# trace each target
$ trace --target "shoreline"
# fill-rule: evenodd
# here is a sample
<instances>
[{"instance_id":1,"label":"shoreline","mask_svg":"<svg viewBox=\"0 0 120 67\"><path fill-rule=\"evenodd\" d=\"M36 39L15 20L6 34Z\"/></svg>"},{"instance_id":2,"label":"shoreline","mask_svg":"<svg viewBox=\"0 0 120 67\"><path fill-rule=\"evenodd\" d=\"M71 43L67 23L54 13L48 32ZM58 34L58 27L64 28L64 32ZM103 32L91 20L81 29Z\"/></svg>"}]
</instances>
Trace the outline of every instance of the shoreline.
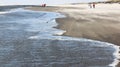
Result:
<instances>
[{"instance_id":1,"label":"shoreline","mask_svg":"<svg viewBox=\"0 0 120 67\"><path fill-rule=\"evenodd\" d=\"M44 7L46 8L40 7L31 7L26 9L28 9L38 11L45 11L54 12L58 12L66 16L67 17L61 18L56 18L56 21L58 24L57 28L56 26L55 28L67 31L67 32L63 34L63 36L67 36L79 38L85 38L95 40L111 43L115 44L116 45L120 46L120 41L119 43L120 37L119 39L120 35L120 26L119 28L120 21L117 21L114 17L117 17L120 15L119 11L116 15L116 11L112 10L114 11L109 11L109 9L106 13L106 10L105 10L102 12L98 11L100 10L96 8L97 9L93 9L85 8L87 7L85 4L83 8L80 4L79 6L73 5L74 6L70 5L66 5L68 6L63 5L61 6L54 7L56 6L50 7ZM88 15L86 15L87 10L88 11L91 11L87 13ZM118 67L120 66L120 62L117 66ZM109 14L105 14L107 13L111 13ZM91 16L88 16L89 14ZM78 13L81 12L83 13ZM113 19L115 20L110 20ZM115 16L113 17L111 16ZM94 10L96 11L93 11ZM101 14L102 13L104 14ZM110 18L107 18L108 17ZM90 22L92 23L89 23ZM114 22L116 23L113 23Z\"/></svg>"},{"instance_id":2,"label":"shoreline","mask_svg":"<svg viewBox=\"0 0 120 67\"><path fill-rule=\"evenodd\" d=\"M120 23L120 21L116 21L116 20L114 20L112 21L112 20L110 20L111 18L107 20L107 19L103 19L108 17L111 17L112 16L112 14L108 16L107 15L100 15L98 14L98 16L95 16L98 17L99 19L96 18L95 17L93 17L93 22L94 20L100 22L102 19L103 23L101 24L100 25L102 25L101 27L100 26L97 27L97 26L94 27L94 28L98 28L99 31L99 27L101 28L100 31L101 31L101 33L99 32L99 33L97 33L98 31L93 29L89 29L89 28L86 29L86 28L84 28L85 26L91 26L90 28L95 25L99 25L99 23L91 23L91 24L89 23L88 22L92 20L89 20L89 18L87 20L83 17L82 16L85 16L85 14L83 14L82 13L80 15L82 15L81 18L79 17L79 18L77 18L78 16L77 17L71 17L69 12L68 13L64 11L63 13L62 9L71 9L74 10L74 9L80 9L83 10L84 8L81 8L81 7L76 7L75 5L74 7L68 6L67 7L64 7L65 5L64 5L61 7L61 6L57 6L56 8L55 6L46 7L44 8L44 7L32 7L32 8L30 7L30 8L26 8L26 9L35 10L35 11L49 11L49 12L57 12L62 14L65 15L66 17L63 18L56 18L56 21L58 23L58 26L54 28L61 29L62 30L68 31L67 32L63 34L63 36L71 36L71 37L76 37L76 38L87 38L87 39L99 40L99 41L103 41L103 42L109 42L109 43L112 43L117 45L120 46L120 43L119 40L120 40L119 36L120 37L120 32L119 32L120 31L120 28L117 29L117 28L114 28L114 27L113 28L111 24L113 24L114 21L117 24ZM75 24L81 25L82 24L83 26L80 26L75 29L73 28L76 27L77 25L74 25ZM105 23L105 25L110 24L111 25L110 27L108 26L109 28L107 28L108 27L103 25ZM74 29L74 30L69 30L70 29L70 27L73 27L72 29ZM78 29L80 29L80 28L83 29L83 30L78 30ZM101 16L105 16L103 18L101 18ZM90 32L87 32L88 31L88 29L90 30ZM87 34L91 34L91 35L87 35ZM117 18L120 14L118 16L116 15ZM74 12L74 11L71 11L71 12ZM78 31L75 31L77 29ZM83 30L86 30L86 31L83 31ZM83 32L83 33L80 33L80 32ZM93 14L92 12L91 14ZM75 13L74 15L76 15ZM84 23L86 23L85 25ZM92 26L91 24L93 24ZM104 28L102 28L103 26ZM105 31L104 29L106 29ZM100 19L99 16L100 16ZM70 23L70 24L67 24ZM68 26L69 26L69 29ZM90 13L89 14L90 15ZM106 21L108 21L106 22ZM109 23L109 22L111 22ZM70 26L70 25L72 25ZM87 34L86 33L87 32ZM109 32L107 33L107 32ZM102 12L101 13L102 13ZM82 19L83 18L83 19ZM86 22L87 22L87 23ZM114 25L115 26L115 25ZM92 31L93 30L93 31ZM75 32L74 31L75 31ZM104 33L105 33L105 34ZM94 35L95 34L95 35Z\"/></svg>"}]
</instances>

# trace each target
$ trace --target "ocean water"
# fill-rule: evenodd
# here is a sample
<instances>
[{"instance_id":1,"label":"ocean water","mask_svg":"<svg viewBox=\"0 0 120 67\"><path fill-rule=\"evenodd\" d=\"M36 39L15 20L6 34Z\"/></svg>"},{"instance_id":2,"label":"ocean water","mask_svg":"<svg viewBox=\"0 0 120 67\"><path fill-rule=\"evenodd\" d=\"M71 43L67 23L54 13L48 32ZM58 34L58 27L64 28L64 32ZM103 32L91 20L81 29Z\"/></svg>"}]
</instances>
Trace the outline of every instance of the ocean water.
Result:
<instances>
[{"instance_id":1,"label":"ocean water","mask_svg":"<svg viewBox=\"0 0 120 67\"><path fill-rule=\"evenodd\" d=\"M115 67L115 66L118 62L119 57L118 53L119 51L119 47L113 44L88 39L82 38L76 38L65 36L61 36L65 31L59 29L53 28L56 27L58 25L55 20L55 18L66 17L60 13L50 12L34 11L22 9L23 8L18 8L20 9L13 9L8 11L4 11L0 12L0 67Z\"/></svg>"}]
</instances>

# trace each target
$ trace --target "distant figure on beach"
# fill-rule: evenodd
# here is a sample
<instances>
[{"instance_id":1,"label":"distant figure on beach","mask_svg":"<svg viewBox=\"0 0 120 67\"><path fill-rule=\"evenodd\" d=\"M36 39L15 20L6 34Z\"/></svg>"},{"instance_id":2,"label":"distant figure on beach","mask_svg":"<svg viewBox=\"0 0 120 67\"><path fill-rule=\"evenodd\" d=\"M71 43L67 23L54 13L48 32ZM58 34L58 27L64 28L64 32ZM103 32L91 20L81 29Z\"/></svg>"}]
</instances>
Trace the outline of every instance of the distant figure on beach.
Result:
<instances>
[{"instance_id":1,"label":"distant figure on beach","mask_svg":"<svg viewBox=\"0 0 120 67\"><path fill-rule=\"evenodd\" d=\"M93 2L93 8L97 7L96 6L95 2L94 4Z\"/></svg>"},{"instance_id":2,"label":"distant figure on beach","mask_svg":"<svg viewBox=\"0 0 120 67\"><path fill-rule=\"evenodd\" d=\"M42 7L46 7L46 4L42 4Z\"/></svg>"},{"instance_id":3,"label":"distant figure on beach","mask_svg":"<svg viewBox=\"0 0 120 67\"><path fill-rule=\"evenodd\" d=\"M95 8L96 6L96 4L94 3L89 3L89 7L91 8Z\"/></svg>"},{"instance_id":4,"label":"distant figure on beach","mask_svg":"<svg viewBox=\"0 0 120 67\"><path fill-rule=\"evenodd\" d=\"M92 4L90 3L89 2L89 7L92 8Z\"/></svg>"}]
</instances>

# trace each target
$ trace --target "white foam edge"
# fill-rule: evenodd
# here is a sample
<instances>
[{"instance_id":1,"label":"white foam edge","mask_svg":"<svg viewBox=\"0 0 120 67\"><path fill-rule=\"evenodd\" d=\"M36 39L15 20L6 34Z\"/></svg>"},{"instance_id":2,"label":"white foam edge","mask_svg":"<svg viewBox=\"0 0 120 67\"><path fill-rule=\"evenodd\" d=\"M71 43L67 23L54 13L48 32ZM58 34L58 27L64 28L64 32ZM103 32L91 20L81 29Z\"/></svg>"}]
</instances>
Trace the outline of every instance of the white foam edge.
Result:
<instances>
[{"instance_id":1,"label":"white foam edge","mask_svg":"<svg viewBox=\"0 0 120 67\"><path fill-rule=\"evenodd\" d=\"M117 66L119 62L120 56L119 51L120 53L120 46L118 46L114 44L106 42L99 41L95 40L92 40L83 38L77 39L79 38L75 39L76 40L81 41L79 40L84 39L84 41L91 41L89 42L93 41L98 43L102 43L108 45L109 46L113 46L115 50L113 54L114 58L115 57L113 62L107 66L117 67L115 66Z\"/></svg>"},{"instance_id":2,"label":"white foam edge","mask_svg":"<svg viewBox=\"0 0 120 67\"><path fill-rule=\"evenodd\" d=\"M62 31L64 30L60 31L52 35L60 36L62 35L67 31Z\"/></svg>"},{"instance_id":3,"label":"white foam edge","mask_svg":"<svg viewBox=\"0 0 120 67\"><path fill-rule=\"evenodd\" d=\"M120 46L117 46L117 45L106 42L105 42L94 40L83 38L75 38L69 37L65 39L63 38L62 37L65 37L63 36L60 37L62 38L57 37L59 38L39 38L39 36L33 36L28 39L47 39L56 40L60 40L69 41L67 40L71 41L69 40L73 41L77 41L88 42L92 42L93 41L95 43L106 44L106 47L108 45L109 46L113 46L113 47L115 50L113 54L114 58L115 57L113 62L107 66L109 66L116 67L119 62L120 57L119 53L120 49L119 50Z\"/></svg>"},{"instance_id":4,"label":"white foam edge","mask_svg":"<svg viewBox=\"0 0 120 67\"><path fill-rule=\"evenodd\" d=\"M120 54L119 55L120 50L120 46L116 46L115 44L114 48L117 50L112 54L115 56L114 62L113 60L113 63L109 64L109 66L115 67L119 64Z\"/></svg>"},{"instance_id":5,"label":"white foam edge","mask_svg":"<svg viewBox=\"0 0 120 67\"><path fill-rule=\"evenodd\" d=\"M27 11L39 13L42 13L40 12L45 13L54 13L62 15L59 17L55 17L58 18L62 18L66 17L66 16L60 13L56 12L43 11L39 11L31 10L23 8L15 8L17 9L12 9L6 12L8 13L17 12L21 11L20 12L24 11L22 12Z\"/></svg>"},{"instance_id":6,"label":"white foam edge","mask_svg":"<svg viewBox=\"0 0 120 67\"><path fill-rule=\"evenodd\" d=\"M5 14L9 12L7 11L3 11L5 12L0 12L0 14Z\"/></svg>"},{"instance_id":7,"label":"white foam edge","mask_svg":"<svg viewBox=\"0 0 120 67\"><path fill-rule=\"evenodd\" d=\"M81 42L86 41L92 42L92 40L95 44L95 42L100 43L101 43L105 44L109 46L113 46L115 50L113 54L114 58L115 57L113 62L107 66L117 67L115 66L117 66L119 62L120 56L119 51L120 53L120 46L118 46L114 44L106 42L105 42L94 40L83 38L74 38L70 40L81 41L83 41ZM63 38L62 40L64 40Z\"/></svg>"}]
</instances>

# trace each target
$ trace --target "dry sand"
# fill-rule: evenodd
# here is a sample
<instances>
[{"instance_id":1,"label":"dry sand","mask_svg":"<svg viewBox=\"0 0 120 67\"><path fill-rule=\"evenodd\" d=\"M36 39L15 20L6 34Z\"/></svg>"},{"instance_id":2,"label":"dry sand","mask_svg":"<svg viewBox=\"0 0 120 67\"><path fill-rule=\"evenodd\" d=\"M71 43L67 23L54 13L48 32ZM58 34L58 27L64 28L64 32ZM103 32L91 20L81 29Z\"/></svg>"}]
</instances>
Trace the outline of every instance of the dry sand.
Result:
<instances>
[{"instance_id":1,"label":"dry sand","mask_svg":"<svg viewBox=\"0 0 120 67\"><path fill-rule=\"evenodd\" d=\"M29 9L41 11L44 11L59 12L65 15L67 17L63 18L57 18L56 20L59 24L57 28L67 31L67 32L63 34L65 35L75 37L86 38L91 39L98 40L111 43L118 45L120 45L120 19L119 21L120 17L120 4L97 4L95 9L90 9L87 4L79 4L75 5L63 5L47 7L43 8L45 7L31 7L26 9Z\"/></svg>"},{"instance_id":2,"label":"dry sand","mask_svg":"<svg viewBox=\"0 0 120 67\"><path fill-rule=\"evenodd\" d=\"M111 43L118 45L120 45L120 4L97 4L95 9L92 8L91 10L88 5L89 4L82 4L72 5L68 4L70 5L66 5L52 6L50 8L50 6L43 8L45 7L34 7L30 8L32 7L26 8L29 9L41 11L45 11L58 12L65 15L67 17L63 18L57 18L56 20L59 24L57 28L61 29L66 31L66 33L64 33L64 35L74 37L82 38L86 38L96 40L98 40ZM118 67L120 67L119 65Z\"/></svg>"}]
</instances>

